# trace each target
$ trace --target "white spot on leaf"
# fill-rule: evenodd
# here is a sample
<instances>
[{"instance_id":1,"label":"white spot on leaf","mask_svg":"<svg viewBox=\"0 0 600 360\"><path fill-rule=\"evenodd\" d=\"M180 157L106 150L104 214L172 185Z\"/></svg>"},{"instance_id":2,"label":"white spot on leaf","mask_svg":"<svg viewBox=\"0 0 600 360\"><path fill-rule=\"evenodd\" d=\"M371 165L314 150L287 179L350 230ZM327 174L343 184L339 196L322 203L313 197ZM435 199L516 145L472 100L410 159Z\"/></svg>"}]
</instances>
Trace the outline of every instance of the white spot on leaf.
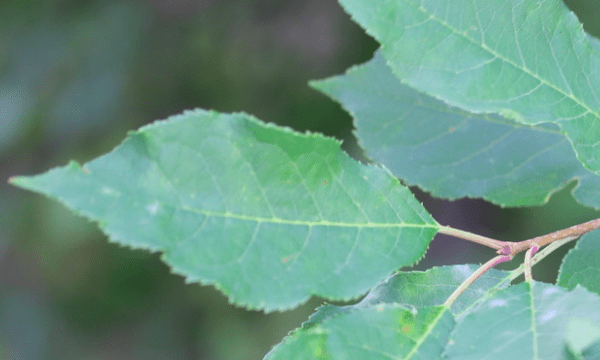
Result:
<instances>
[{"instance_id":1,"label":"white spot on leaf","mask_svg":"<svg viewBox=\"0 0 600 360\"><path fill-rule=\"evenodd\" d=\"M556 310L551 310L547 312L546 312L540 316L540 323L544 323L550 320L556 316L557 312Z\"/></svg>"},{"instance_id":2,"label":"white spot on leaf","mask_svg":"<svg viewBox=\"0 0 600 360\"><path fill-rule=\"evenodd\" d=\"M156 202L154 203L147 206L146 205L146 209L150 214L155 215L159 209L159 204Z\"/></svg>"},{"instance_id":3,"label":"white spot on leaf","mask_svg":"<svg viewBox=\"0 0 600 360\"><path fill-rule=\"evenodd\" d=\"M455 281L460 282L464 281L464 279L468 278L472 273L473 272L469 266L467 265L456 265L453 269L453 277Z\"/></svg>"},{"instance_id":4,"label":"white spot on leaf","mask_svg":"<svg viewBox=\"0 0 600 360\"><path fill-rule=\"evenodd\" d=\"M488 306L491 308L498 307L503 307L507 306L507 302L504 300L499 299L495 299L490 301Z\"/></svg>"},{"instance_id":5,"label":"white spot on leaf","mask_svg":"<svg viewBox=\"0 0 600 360\"><path fill-rule=\"evenodd\" d=\"M548 295L558 292L559 290L553 287L549 287L543 290L544 295Z\"/></svg>"}]
</instances>

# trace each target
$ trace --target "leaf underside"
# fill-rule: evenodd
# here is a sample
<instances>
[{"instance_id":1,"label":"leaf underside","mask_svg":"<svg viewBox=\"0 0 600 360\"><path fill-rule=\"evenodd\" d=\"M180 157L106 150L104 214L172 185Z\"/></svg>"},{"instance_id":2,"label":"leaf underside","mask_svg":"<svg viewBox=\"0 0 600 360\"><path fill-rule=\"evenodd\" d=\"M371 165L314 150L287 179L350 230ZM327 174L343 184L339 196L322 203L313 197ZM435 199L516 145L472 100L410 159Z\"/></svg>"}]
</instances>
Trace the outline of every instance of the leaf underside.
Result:
<instances>
[{"instance_id":1,"label":"leaf underside","mask_svg":"<svg viewBox=\"0 0 600 360\"><path fill-rule=\"evenodd\" d=\"M578 160L567 139L551 126L525 126L495 115L477 115L447 105L439 100L417 92L395 78L378 51L374 58L367 63L350 69L345 75L310 83L314 87L335 99L353 116L359 143L373 159L389 168L393 173L411 185L416 185L438 197L453 199L464 197L479 197L502 206L530 206L544 204L553 193L575 178L580 182L573 192L575 199L586 206L600 208L600 176L586 169Z\"/></svg>"},{"instance_id":2,"label":"leaf underside","mask_svg":"<svg viewBox=\"0 0 600 360\"><path fill-rule=\"evenodd\" d=\"M361 26L382 45L382 53L395 74L406 84L446 102L474 113L495 113L524 124L556 123L566 135L580 160L591 170L598 173L600 169L600 99L597 85L600 81L600 42L588 36L575 16L560 0L523 1L517 0L504 1L432 0L417 1L409 0L372 1L368 0L339 0L343 6Z\"/></svg>"},{"instance_id":3,"label":"leaf underside","mask_svg":"<svg viewBox=\"0 0 600 360\"><path fill-rule=\"evenodd\" d=\"M316 134L300 134L286 128L265 124L246 114L225 114L196 110L151 124L131 133L123 143L111 152L81 166L74 162L38 176L11 178L12 184L56 198L73 210L97 222L111 240L131 247L163 252L162 259L188 281L216 285L236 304L268 311L293 308L314 294L333 299L348 299L361 295L396 269L414 263L422 257L439 226L407 189L385 169L358 163L343 152L338 141Z\"/></svg>"}]
</instances>

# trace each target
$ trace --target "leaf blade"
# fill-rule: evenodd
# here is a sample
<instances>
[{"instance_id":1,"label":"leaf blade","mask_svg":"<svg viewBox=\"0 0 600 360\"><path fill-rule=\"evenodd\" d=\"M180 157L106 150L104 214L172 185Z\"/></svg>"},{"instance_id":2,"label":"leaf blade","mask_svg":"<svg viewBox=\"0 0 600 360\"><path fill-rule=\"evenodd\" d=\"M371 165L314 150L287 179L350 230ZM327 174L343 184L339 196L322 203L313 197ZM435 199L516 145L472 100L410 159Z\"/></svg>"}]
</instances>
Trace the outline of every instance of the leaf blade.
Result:
<instances>
[{"instance_id":1,"label":"leaf blade","mask_svg":"<svg viewBox=\"0 0 600 360\"><path fill-rule=\"evenodd\" d=\"M15 177L10 180L15 185L53 197L85 216L100 223L102 230L114 240L128 246L163 252L162 259L188 281L215 285L238 304L269 311L294 307L314 294L337 299L345 299L360 295L396 268L413 263L421 257L438 228L437 224L406 188L384 169L362 165L342 152L337 141L317 134L298 134L289 129L265 124L246 114L222 114L197 110L146 126L133 133L115 150L82 166L72 162L68 165L34 177Z\"/></svg>"},{"instance_id":2,"label":"leaf blade","mask_svg":"<svg viewBox=\"0 0 600 360\"><path fill-rule=\"evenodd\" d=\"M568 137L579 159L594 172L600 171L600 144L596 144L600 133L600 98L594 85L600 83L600 74L596 70L600 64L599 42L585 34L577 19L560 0L547 0L535 2L520 2L516 1L489 3L463 1L459 2L422 1L418 3L408 0L399 0L373 3L362 0L340 0L342 4L355 20L381 43L384 55L397 76L407 83L450 104L477 113L496 113L525 124L556 122Z\"/></svg>"},{"instance_id":3,"label":"leaf blade","mask_svg":"<svg viewBox=\"0 0 600 360\"><path fill-rule=\"evenodd\" d=\"M568 334L568 326L573 320L584 319L593 322L600 322L600 314L596 311L600 304L598 296L580 287L567 291L558 286L535 282L531 283L522 283L497 292L474 312L467 315L459 321L450 337L450 341L445 353L446 357L454 359L529 359L533 358L546 359L562 359L566 357Z\"/></svg>"},{"instance_id":4,"label":"leaf blade","mask_svg":"<svg viewBox=\"0 0 600 360\"><path fill-rule=\"evenodd\" d=\"M558 275L557 284L569 289L574 289L578 284L590 291L600 295L600 232L593 231L584 235L578 240L575 247L571 249L563 259Z\"/></svg>"},{"instance_id":5,"label":"leaf blade","mask_svg":"<svg viewBox=\"0 0 600 360\"><path fill-rule=\"evenodd\" d=\"M403 84L393 76L382 55L378 52L370 62L352 68L343 75L310 83L313 87L338 101L354 118L355 132L360 144L371 158L387 166L394 174L403 179L410 185L416 185L438 197L453 199L464 197L480 197L502 206L523 206L540 205L546 202L552 194L574 179L580 182L572 192L577 202L600 209L600 197L595 189L600 188L600 177L582 166L567 140L554 129L547 126L533 127L519 124L495 115L476 115L447 105L429 96L422 94Z\"/></svg>"},{"instance_id":6,"label":"leaf blade","mask_svg":"<svg viewBox=\"0 0 600 360\"><path fill-rule=\"evenodd\" d=\"M441 355L445 343L454 324L454 320L450 312L445 307L429 307L412 311L396 304L383 304L357 310L329 319L311 328L297 330L271 351L265 358L270 360L285 359L361 359L436 359Z\"/></svg>"},{"instance_id":7,"label":"leaf blade","mask_svg":"<svg viewBox=\"0 0 600 360\"><path fill-rule=\"evenodd\" d=\"M441 266L422 271L400 272L389 277L373 288L369 292L361 301L353 305L339 306L326 304L318 308L302 326L308 328L329 318L359 309L376 306L383 304L394 303L415 308L442 306L456 288L462 284L479 266L471 264L463 265ZM458 299L449 308L455 317L459 318L470 312L473 307L498 289L506 288L509 284L510 272L492 269L480 277L464 291Z\"/></svg>"}]
</instances>

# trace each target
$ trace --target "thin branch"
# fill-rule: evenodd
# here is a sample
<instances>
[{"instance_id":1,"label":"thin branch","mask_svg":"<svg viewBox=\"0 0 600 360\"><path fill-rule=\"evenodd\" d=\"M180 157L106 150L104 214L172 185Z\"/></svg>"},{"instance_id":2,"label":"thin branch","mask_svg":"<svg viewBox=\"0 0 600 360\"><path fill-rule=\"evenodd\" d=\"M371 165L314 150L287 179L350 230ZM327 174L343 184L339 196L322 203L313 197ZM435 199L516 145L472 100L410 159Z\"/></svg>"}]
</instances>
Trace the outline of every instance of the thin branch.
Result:
<instances>
[{"instance_id":1,"label":"thin branch","mask_svg":"<svg viewBox=\"0 0 600 360\"><path fill-rule=\"evenodd\" d=\"M513 257L509 255L498 255L490 260L484 264L479 268L464 281L449 297L443 305L449 308L456 300L474 281L486 272L497 265L504 262L510 261Z\"/></svg>"},{"instance_id":2,"label":"thin branch","mask_svg":"<svg viewBox=\"0 0 600 360\"><path fill-rule=\"evenodd\" d=\"M510 247L510 243L498 240L475 234L465 231L457 229L447 226L442 226L437 232L466 240L487 246L496 250L501 251Z\"/></svg>"},{"instance_id":3,"label":"thin branch","mask_svg":"<svg viewBox=\"0 0 600 360\"><path fill-rule=\"evenodd\" d=\"M568 237L577 237L594 230L600 228L600 219L597 219L548 234L519 242L515 243L508 243L510 248L510 254L513 256L535 245L541 248L541 247ZM498 253L504 254L503 250L499 250Z\"/></svg>"},{"instance_id":4,"label":"thin branch","mask_svg":"<svg viewBox=\"0 0 600 360\"><path fill-rule=\"evenodd\" d=\"M554 242L550 244L538 252L533 257L531 261L531 266L535 265L555 250L565 244L571 241L575 240L579 238L579 236L571 236ZM511 282L525 272L525 265L523 264L516 269L512 271L510 276L507 280Z\"/></svg>"},{"instance_id":5,"label":"thin branch","mask_svg":"<svg viewBox=\"0 0 600 360\"><path fill-rule=\"evenodd\" d=\"M450 296L443 305L450 307L462 293L479 277L490 269L499 264L511 260L513 256L523 251L527 250L524 263L517 269L511 273L510 282L524 272L526 281L532 281L532 275L531 270L532 266L560 246L579 237L584 234L600 228L600 218L581 224L577 225L545 235L514 243L501 241L474 234L446 226L441 226L437 232L460 238L496 249L499 255L484 264L466 279ZM546 246L543 250L538 253L539 248Z\"/></svg>"},{"instance_id":6,"label":"thin branch","mask_svg":"<svg viewBox=\"0 0 600 360\"><path fill-rule=\"evenodd\" d=\"M532 261L532 266L539 262L555 250L561 246L565 244L578 238L579 237L573 236L575 237L570 237L554 242L542 249L533 256ZM499 289L506 283L510 283L524 273L525 264L521 264L519 267L512 271L511 271L509 275L501 280L495 285L491 287L488 291L495 289ZM469 311L473 307L484 299L484 297L480 297L479 299L461 311L461 312L455 315L459 318Z\"/></svg>"},{"instance_id":7,"label":"thin branch","mask_svg":"<svg viewBox=\"0 0 600 360\"><path fill-rule=\"evenodd\" d=\"M507 242L494 239L453 228L449 226L440 226L438 233L444 234L463 239L469 241L484 245L497 250L497 254L514 256L519 253L535 246L541 248L556 241L574 236L576 238L586 233L594 230L600 228L600 218L581 224L577 225L545 235L518 242Z\"/></svg>"}]
</instances>

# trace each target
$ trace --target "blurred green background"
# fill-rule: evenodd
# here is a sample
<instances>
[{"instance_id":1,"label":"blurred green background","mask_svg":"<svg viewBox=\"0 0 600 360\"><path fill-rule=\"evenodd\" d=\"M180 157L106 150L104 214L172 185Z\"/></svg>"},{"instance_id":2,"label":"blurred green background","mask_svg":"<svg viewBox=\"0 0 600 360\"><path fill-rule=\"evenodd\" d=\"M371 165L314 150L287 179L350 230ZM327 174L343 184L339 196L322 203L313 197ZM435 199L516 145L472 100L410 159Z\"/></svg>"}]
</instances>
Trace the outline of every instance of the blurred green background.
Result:
<instances>
[{"instance_id":1,"label":"blurred green background","mask_svg":"<svg viewBox=\"0 0 600 360\"><path fill-rule=\"evenodd\" d=\"M125 137L127 131L190 108L200 107L224 112L245 111L265 121L286 125L301 131L310 129L343 139L345 150L360 158L349 117L339 106L307 86L307 81L343 73L347 67L368 60L378 45L346 16L335 0L255 0L251 1L217 0L149 0L143 1L79 0L0 1L0 175L4 180L0 186L0 359L259 359L289 331L300 325L324 299L313 299L292 312L267 314L234 307L215 288L185 284L182 277L171 274L156 254L131 250L109 242L95 226L52 201L5 184L10 175L39 173L73 159L83 163L112 149ZM547 206L524 209L501 209L480 200L438 201L415 189L415 193L440 223L505 240L521 240L599 217L599 212L576 205L569 193L575 182L553 196ZM435 265L485 261L494 253L466 242L440 236L434 240L425 259L416 268L424 269ZM567 4L579 15L589 33L600 35L600 1L571 1ZM534 268L535 279L553 282L563 250ZM516 260L504 267L516 267Z\"/></svg>"}]
</instances>

